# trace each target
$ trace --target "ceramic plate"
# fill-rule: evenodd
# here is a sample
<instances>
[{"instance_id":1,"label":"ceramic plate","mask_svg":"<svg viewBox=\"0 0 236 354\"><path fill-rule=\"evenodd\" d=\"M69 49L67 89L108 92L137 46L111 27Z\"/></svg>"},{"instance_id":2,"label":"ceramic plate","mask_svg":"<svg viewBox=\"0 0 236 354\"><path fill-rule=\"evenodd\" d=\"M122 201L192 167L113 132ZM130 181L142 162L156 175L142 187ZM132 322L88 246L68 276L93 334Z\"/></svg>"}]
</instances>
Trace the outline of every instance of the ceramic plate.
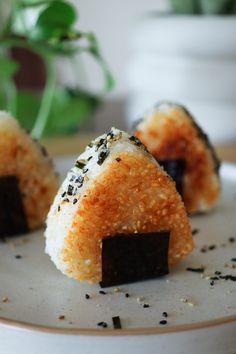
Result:
<instances>
[{"instance_id":1,"label":"ceramic plate","mask_svg":"<svg viewBox=\"0 0 236 354\"><path fill-rule=\"evenodd\" d=\"M10 240L0 245L0 328L11 332L20 328L22 332L57 334L61 336L71 334L71 338L84 336L102 338L108 335L119 335L119 343L122 343L121 338L140 335L142 337L151 334L157 338L159 334L183 332L206 328L211 328L224 325L235 329L236 317L236 165L224 164L221 169L222 183L222 192L220 200L216 208L209 214L192 217L191 222L194 232L195 250L167 276L153 280L104 289L105 294L99 293L100 287L96 285L83 284L67 278L59 272L44 252L45 244L42 230ZM57 159L56 164L58 170L63 178L73 162L73 158ZM114 330L112 320L113 316L120 316L122 330ZM98 326L99 321L107 323L107 328ZM187 268L200 269L199 272L188 271ZM236 345L233 335L231 342ZM99 349L90 352L100 353ZM167 313L168 317L163 316L163 312ZM167 324L161 324L164 319ZM201 267L205 271L200 273ZM100 351L106 353L104 348Z\"/></svg>"}]
</instances>

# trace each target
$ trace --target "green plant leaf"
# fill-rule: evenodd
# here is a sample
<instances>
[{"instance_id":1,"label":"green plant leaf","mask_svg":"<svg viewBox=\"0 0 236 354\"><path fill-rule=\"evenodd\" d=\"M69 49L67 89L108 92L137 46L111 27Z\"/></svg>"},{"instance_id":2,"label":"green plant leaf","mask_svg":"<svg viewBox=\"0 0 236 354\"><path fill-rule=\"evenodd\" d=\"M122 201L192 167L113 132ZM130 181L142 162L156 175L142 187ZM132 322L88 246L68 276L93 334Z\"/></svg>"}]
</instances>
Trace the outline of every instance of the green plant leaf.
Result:
<instances>
[{"instance_id":1,"label":"green plant leaf","mask_svg":"<svg viewBox=\"0 0 236 354\"><path fill-rule=\"evenodd\" d=\"M7 57L0 57L0 79L4 81L5 80L7 80L13 76L17 71L19 67L18 63L12 59L11 59Z\"/></svg>"},{"instance_id":2,"label":"green plant leaf","mask_svg":"<svg viewBox=\"0 0 236 354\"><path fill-rule=\"evenodd\" d=\"M36 25L37 26L43 28L51 28L58 29L63 28L61 29L67 30L71 28L71 27L75 22L77 18L77 13L74 7L70 4L66 2L57 0L53 2L41 12L37 20Z\"/></svg>"},{"instance_id":3,"label":"green plant leaf","mask_svg":"<svg viewBox=\"0 0 236 354\"><path fill-rule=\"evenodd\" d=\"M171 2L172 8L174 13L177 14L183 15L188 14L198 14L200 13L199 2L198 0L170 0ZM212 0L213 2L216 0Z\"/></svg>"},{"instance_id":4,"label":"green plant leaf","mask_svg":"<svg viewBox=\"0 0 236 354\"><path fill-rule=\"evenodd\" d=\"M201 10L202 8L202 13L206 15L217 15L215 14L221 15L225 15L233 13L233 7L235 3L235 0L200 0Z\"/></svg>"},{"instance_id":5,"label":"green plant leaf","mask_svg":"<svg viewBox=\"0 0 236 354\"><path fill-rule=\"evenodd\" d=\"M89 122L94 112L101 103L99 98L84 91L68 89L58 89L55 92L50 113L48 119L46 127L43 135L48 136L63 135L75 132L84 124ZM35 118L37 115L41 100L41 95L35 93L24 91L20 91L18 97L18 118L23 127L29 130L31 130L34 124ZM2 105L0 108L4 108Z\"/></svg>"}]
</instances>

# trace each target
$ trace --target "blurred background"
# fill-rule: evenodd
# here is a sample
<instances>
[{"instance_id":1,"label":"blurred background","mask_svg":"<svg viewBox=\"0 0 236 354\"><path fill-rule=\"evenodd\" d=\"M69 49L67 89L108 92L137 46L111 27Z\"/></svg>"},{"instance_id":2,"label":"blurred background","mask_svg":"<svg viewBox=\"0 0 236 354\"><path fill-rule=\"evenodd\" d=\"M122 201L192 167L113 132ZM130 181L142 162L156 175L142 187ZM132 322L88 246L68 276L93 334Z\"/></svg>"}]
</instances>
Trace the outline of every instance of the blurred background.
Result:
<instances>
[{"instance_id":1,"label":"blurred background","mask_svg":"<svg viewBox=\"0 0 236 354\"><path fill-rule=\"evenodd\" d=\"M7 23L3 30L0 40L0 108L11 110L26 128L30 129L36 137L45 136L71 134L80 131L89 131L103 132L113 126L126 130L154 104L161 100L173 100L185 105L209 134L212 140L217 143L236 141L236 0L173 0L117 1L101 0L96 2L91 0L55 1L29 0L25 1L1 0L0 5L1 23ZM90 35L91 30L96 37Z\"/></svg>"}]
</instances>

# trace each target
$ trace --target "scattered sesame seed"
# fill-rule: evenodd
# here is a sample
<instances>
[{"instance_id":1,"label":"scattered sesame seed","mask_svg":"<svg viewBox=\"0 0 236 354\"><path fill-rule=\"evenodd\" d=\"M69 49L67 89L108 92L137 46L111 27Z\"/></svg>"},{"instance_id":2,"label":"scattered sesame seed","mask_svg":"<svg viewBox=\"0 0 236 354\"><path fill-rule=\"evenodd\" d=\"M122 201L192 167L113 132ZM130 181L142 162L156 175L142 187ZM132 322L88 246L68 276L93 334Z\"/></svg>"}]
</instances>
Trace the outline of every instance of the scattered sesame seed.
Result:
<instances>
[{"instance_id":1,"label":"scattered sesame seed","mask_svg":"<svg viewBox=\"0 0 236 354\"><path fill-rule=\"evenodd\" d=\"M100 289L99 294L106 295L108 293L106 292L102 290L101 291Z\"/></svg>"},{"instance_id":2,"label":"scattered sesame seed","mask_svg":"<svg viewBox=\"0 0 236 354\"><path fill-rule=\"evenodd\" d=\"M231 259L232 262L236 262L236 257L234 257L232 258Z\"/></svg>"},{"instance_id":3,"label":"scattered sesame seed","mask_svg":"<svg viewBox=\"0 0 236 354\"><path fill-rule=\"evenodd\" d=\"M125 295L126 298L129 298L130 296L129 292L128 294L127 292Z\"/></svg>"},{"instance_id":4,"label":"scattered sesame seed","mask_svg":"<svg viewBox=\"0 0 236 354\"><path fill-rule=\"evenodd\" d=\"M162 325L166 325L167 323L167 321L166 320L163 320L159 321L159 324Z\"/></svg>"},{"instance_id":5,"label":"scattered sesame seed","mask_svg":"<svg viewBox=\"0 0 236 354\"><path fill-rule=\"evenodd\" d=\"M88 172L88 168L84 168L86 169L82 169L84 170L82 171L84 174Z\"/></svg>"},{"instance_id":6,"label":"scattered sesame seed","mask_svg":"<svg viewBox=\"0 0 236 354\"><path fill-rule=\"evenodd\" d=\"M114 288L113 291L115 293L119 293L121 291L120 288Z\"/></svg>"},{"instance_id":7,"label":"scattered sesame seed","mask_svg":"<svg viewBox=\"0 0 236 354\"><path fill-rule=\"evenodd\" d=\"M73 204L76 204L78 200L78 199L75 198L73 201Z\"/></svg>"},{"instance_id":8,"label":"scattered sesame seed","mask_svg":"<svg viewBox=\"0 0 236 354\"><path fill-rule=\"evenodd\" d=\"M231 237L228 239L230 243L234 243L235 242L235 238L233 237Z\"/></svg>"},{"instance_id":9,"label":"scattered sesame seed","mask_svg":"<svg viewBox=\"0 0 236 354\"><path fill-rule=\"evenodd\" d=\"M121 158L117 157L116 160L118 162L122 161L121 160Z\"/></svg>"},{"instance_id":10,"label":"scattered sesame seed","mask_svg":"<svg viewBox=\"0 0 236 354\"><path fill-rule=\"evenodd\" d=\"M221 275L221 272L219 271L215 271L215 275Z\"/></svg>"},{"instance_id":11,"label":"scattered sesame seed","mask_svg":"<svg viewBox=\"0 0 236 354\"><path fill-rule=\"evenodd\" d=\"M59 212L61 208L60 209L60 204L58 207L58 212Z\"/></svg>"},{"instance_id":12,"label":"scattered sesame seed","mask_svg":"<svg viewBox=\"0 0 236 354\"><path fill-rule=\"evenodd\" d=\"M144 299L143 297L137 297L136 301L138 301L136 302L140 304Z\"/></svg>"},{"instance_id":13,"label":"scattered sesame seed","mask_svg":"<svg viewBox=\"0 0 236 354\"><path fill-rule=\"evenodd\" d=\"M216 249L216 245L212 244L214 245L210 245L208 248L209 250L213 250Z\"/></svg>"},{"instance_id":14,"label":"scattered sesame seed","mask_svg":"<svg viewBox=\"0 0 236 354\"><path fill-rule=\"evenodd\" d=\"M84 177L84 180L85 182L89 180L89 178L86 174Z\"/></svg>"},{"instance_id":15,"label":"scattered sesame seed","mask_svg":"<svg viewBox=\"0 0 236 354\"><path fill-rule=\"evenodd\" d=\"M3 297L2 300L3 303L5 303L9 302L9 298L7 297Z\"/></svg>"},{"instance_id":16,"label":"scattered sesame seed","mask_svg":"<svg viewBox=\"0 0 236 354\"><path fill-rule=\"evenodd\" d=\"M85 296L86 299L90 299L90 295L86 293Z\"/></svg>"},{"instance_id":17,"label":"scattered sesame seed","mask_svg":"<svg viewBox=\"0 0 236 354\"><path fill-rule=\"evenodd\" d=\"M194 307L195 306L194 302L186 298L181 298L180 301L187 304L191 307Z\"/></svg>"},{"instance_id":18,"label":"scattered sesame seed","mask_svg":"<svg viewBox=\"0 0 236 354\"><path fill-rule=\"evenodd\" d=\"M92 157L93 156L88 157L87 161L89 161L93 158Z\"/></svg>"},{"instance_id":19,"label":"scattered sesame seed","mask_svg":"<svg viewBox=\"0 0 236 354\"><path fill-rule=\"evenodd\" d=\"M16 259L21 259L22 257L22 256L18 254L16 255L15 256Z\"/></svg>"},{"instance_id":20,"label":"scattered sesame seed","mask_svg":"<svg viewBox=\"0 0 236 354\"><path fill-rule=\"evenodd\" d=\"M66 192L63 192L61 195L62 198L64 198L66 194Z\"/></svg>"},{"instance_id":21,"label":"scattered sesame seed","mask_svg":"<svg viewBox=\"0 0 236 354\"><path fill-rule=\"evenodd\" d=\"M163 311L162 316L167 318L168 317L168 313L166 312L164 312Z\"/></svg>"},{"instance_id":22,"label":"scattered sesame seed","mask_svg":"<svg viewBox=\"0 0 236 354\"><path fill-rule=\"evenodd\" d=\"M67 198L63 199L63 202L69 202L69 200L70 199Z\"/></svg>"},{"instance_id":23,"label":"scattered sesame seed","mask_svg":"<svg viewBox=\"0 0 236 354\"><path fill-rule=\"evenodd\" d=\"M215 281L213 280L211 280L210 283L211 286L214 286L215 285Z\"/></svg>"},{"instance_id":24,"label":"scattered sesame seed","mask_svg":"<svg viewBox=\"0 0 236 354\"><path fill-rule=\"evenodd\" d=\"M57 318L60 320L64 320L65 319L65 315L61 315Z\"/></svg>"}]
</instances>

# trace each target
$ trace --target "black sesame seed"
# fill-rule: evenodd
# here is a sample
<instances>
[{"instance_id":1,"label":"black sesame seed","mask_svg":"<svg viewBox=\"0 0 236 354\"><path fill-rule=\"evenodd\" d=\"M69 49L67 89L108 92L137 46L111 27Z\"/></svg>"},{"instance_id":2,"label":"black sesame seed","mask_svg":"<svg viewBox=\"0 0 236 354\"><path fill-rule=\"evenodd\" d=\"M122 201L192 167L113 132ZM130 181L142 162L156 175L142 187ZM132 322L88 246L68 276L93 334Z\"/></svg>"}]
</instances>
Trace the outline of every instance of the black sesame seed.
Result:
<instances>
[{"instance_id":1,"label":"black sesame seed","mask_svg":"<svg viewBox=\"0 0 236 354\"><path fill-rule=\"evenodd\" d=\"M196 228L192 230L192 234L193 236L199 233L200 230Z\"/></svg>"},{"instance_id":2,"label":"black sesame seed","mask_svg":"<svg viewBox=\"0 0 236 354\"><path fill-rule=\"evenodd\" d=\"M126 298L129 298L130 296L129 292L128 294L127 292L125 295Z\"/></svg>"},{"instance_id":3,"label":"black sesame seed","mask_svg":"<svg viewBox=\"0 0 236 354\"><path fill-rule=\"evenodd\" d=\"M208 248L209 250L213 250L216 249L216 245L212 244L214 245L210 245Z\"/></svg>"},{"instance_id":4,"label":"black sesame seed","mask_svg":"<svg viewBox=\"0 0 236 354\"><path fill-rule=\"evenodd\" d=\"M76 198L73 200L73 204L76 204L78 200Z\"/></svg>"},{"instance_id":5,"label":"black sesame seed","mask_svg":"<svg viewBox=\"0 0 236 354\"><path fill-rule=\"evenodd\" d=\"M75 178L75 175L74 175L70 178L70 182L73 182Z\"/></svg>"},{"instance_id":6,"label":"black sesame seed","mask_svg":"<svg viewBox=\"0 0 236 354\"><path fill-rule=\"evenodd\" d=\"M168 316L167 312L163 312L162 315L163 317L167 318Z\"/></svg>"},{"instance_id":7,"label":"black sesame seed","mask_svg":"<svg viewBox=\"0 0 236 354\"><path fill-rule=\"evenodd\" d=\"M82 171L84 174L88 172L88 168L84 168L86 169L82 169L84 170Z\"/></svg>"},{"instance_id":8,"label":"black sesame seed","mask_svg":"<svg viewBox=\"0 0 236 354\"><path fill-rule=\"evenodd\" d=\"M92 159L92 156L91 156L86 160L89 161Z\"/></svg>"},{"instance_id":9,"label":"black sesame seed","mask_svg":"<svg viewBox=\"0 0 236 354\"><path fill-rule=\"evenodd\" d=\"M209 279L214 281L219 280L219 277L214 276Z\"/></svg>"},{"instance_id":10,"label":"black sesame seed","mask_svg":"<svg viewBox=\"0 0 236 354\"><path fill-rule=\"evenodd\" d=\"M16 255L15 256L16 259L21 259L22 257L22 256L18 254Z\"/></svg>"},{"instance_id":11,"label":"black sesame seed","mask_svg":"<svg viewBox=\"0 0 236 354\"><path fill-rule=\"evenodd\" d=\"M100 290L99 293L100 294L104 295L108 293L104 292L106 291Z\"/></svg>"},{"instance_id":12,"label":"black sesame seed","mask_svg":"<svg viewBox=\"0 0 236 354\"><path fill-rule=\"evenodd\" d=\"M121 158L117 157L116 160L118 162L122 161L121 160Z\"/></svg>"},{"instance_id":13,"label":"black sesame seed","mask_svg":"<svg viewBox=\"0 0 236 354\"><path fill-rule=\"evenodd\" d=\"M233 237L231 237L228 239L230 243L234 243L235 242L235 238Z\"/></svg>"},{"instance_id":14,"label":"black sesame seed","mask_svg":"<svg viewBox=\"0 0 236 354\"><path fill-rule=\"evenodd\" d=\"M232 262L236 262L236 257L234 257L232 258L231 259Z\"/></svg>"},{"instance_id":15,"label":"black sesame seed","mask_svg":"<svg viewBox=\"0 0 236 354\"><path fill-rule=\"evenodd\" d=\"M207 252L207 249L204 247L203 246L200 250L200 252L205 253Z\"/></svg>"},{"instance_id":16,"label":"black sesame seed","mask_svg":"<svg viewBox=\"0 0 236 354\"><path fill-rule=\"evenodd\" d=\"M215 285L215 281L213 280L211 280L210 283L211 286L214 286Z\"/></svg>"},{"instance_id":17,"label":"black sesame seed","mask_svg":"<svg viewBox=\"0 0 236 354\"><path fill-rule=\"evenodd\" d=\"M58 212L59 212L61 208L60 209L60 204L58 207Z\"/></svg>"},{"instance_id":18,"label":"black sesame seed","mask_svg":"<svg viewBox=\"0 0 236 354\"><path fill-rule=\"evenodd\" d=\"M166 320L163 320L159 321L159 324L162 325L166 325L167 323L167 321Z\"/></svg>"},{"instance_id":19,"label":"black sesame seed","mask_svg":"<svg viewBox=\"0 0 236 354\"><path fill-rule=\"evenodd\" d=\"M63 199L65 197L66 193L67 192L63 192L61 196Z\"/></svg>"},{"instance_id":20,"label":"black sesame seed","mask_svg":"<svg viewBox=\"0 0 236 354\"><path fill-rule=\"evenodd\" d=\"M85 294L85 298L88 299L90 299L90 295L89 294Z\"/></svg>"},{"instance_id":21,"label":"black sesame seed","mask_svg":"<svg viewBox=\"0 0 236 354\"><path fill-rule=\"evenodd\" d=\"M143 303L143 308L149 308L150 306L150 305L145 303L144 305Z\"/></svg>"},{"instance_id":22,"label":"black sesame seed","mask_svg":"<svg viewBox=\"0 0 236 354\"><path fill-rule=\"evenodd\" d=\"M219 271L215 271L215 275L221 275L221 272Z\"/></svg>"},{"instance_id":23,"label":"black sesame seed","mask_svg":"<svg viewBox=\"0 0 236 354\"><path fill-rule=\"evenodd\" d=\"M65 202L69 202L69 200L70 199L66 198L62 200Z\"/></svg>"}]
</instances>

